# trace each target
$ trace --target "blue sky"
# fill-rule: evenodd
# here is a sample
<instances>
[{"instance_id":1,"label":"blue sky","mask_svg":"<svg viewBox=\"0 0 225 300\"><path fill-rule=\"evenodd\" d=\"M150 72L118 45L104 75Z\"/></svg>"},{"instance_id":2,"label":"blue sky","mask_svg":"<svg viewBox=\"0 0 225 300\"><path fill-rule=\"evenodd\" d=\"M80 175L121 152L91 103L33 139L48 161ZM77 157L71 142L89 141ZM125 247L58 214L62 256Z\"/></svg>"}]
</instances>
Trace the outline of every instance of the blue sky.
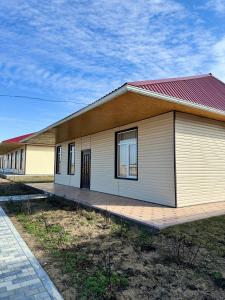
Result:
<instances>
[{"instance_id":1,"label":"blue sky","mask_svg":"<svg viewBox=\"0 0 225 300\"><path fill-rule=\"evenodd\" d=\"M0 140L41 129L104 95L125 82L129 81L191 75L211 72L221 79L225 81L225 0L188 0L184 1L166 0L76 0L72 1L60 0L26 0L8 0L0 2L0 94L23 95L48 99L58 101L74 101L63 103L59 102L55 103L36 101L23 98L0 97Z\"/></svg>"}]
</instances>

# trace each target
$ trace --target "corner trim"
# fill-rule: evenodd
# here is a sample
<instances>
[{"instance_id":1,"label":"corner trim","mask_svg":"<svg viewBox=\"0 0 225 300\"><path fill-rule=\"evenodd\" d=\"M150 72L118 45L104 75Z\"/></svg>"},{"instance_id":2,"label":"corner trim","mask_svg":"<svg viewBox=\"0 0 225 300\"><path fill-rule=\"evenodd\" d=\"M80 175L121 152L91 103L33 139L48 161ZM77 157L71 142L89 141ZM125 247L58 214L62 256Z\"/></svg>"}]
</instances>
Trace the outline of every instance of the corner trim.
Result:
<instances>
[{"instance_id":1,"label":"corner trim","mask_svg":"<svg viewBox=\"0 0 225 300\"><path fill-rule=\"evenodd\" d=\"M176 165L176 111L173 111L173 144L174 160L174 184L175 200L175 206L177 209L177 182Z\"/></svg>"}]
</instances>

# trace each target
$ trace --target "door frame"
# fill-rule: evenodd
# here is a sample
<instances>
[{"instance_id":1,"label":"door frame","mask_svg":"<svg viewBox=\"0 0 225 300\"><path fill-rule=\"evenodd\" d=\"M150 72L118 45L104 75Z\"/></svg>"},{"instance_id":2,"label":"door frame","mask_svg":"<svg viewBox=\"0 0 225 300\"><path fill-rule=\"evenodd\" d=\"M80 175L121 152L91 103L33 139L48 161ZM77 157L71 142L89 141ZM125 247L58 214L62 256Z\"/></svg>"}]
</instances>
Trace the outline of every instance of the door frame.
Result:
<instances>
[{"instance_id":1,"label":"door frame","mask_svg":"<svg viewBox=\"0 0 225 300\"><path fill-rule=\"evenodd\" d=\"M83 188L90 189L91 183L91 149L84 149L82 150L81 151L81 161L80 176L80 188ZM83 162L83 155L85 152L89 153L90 157L89 168L89 185L90 186L86 187L81 186L83 185L82 181L83 177L82 179Z\"/></svg>"}]
</instances>

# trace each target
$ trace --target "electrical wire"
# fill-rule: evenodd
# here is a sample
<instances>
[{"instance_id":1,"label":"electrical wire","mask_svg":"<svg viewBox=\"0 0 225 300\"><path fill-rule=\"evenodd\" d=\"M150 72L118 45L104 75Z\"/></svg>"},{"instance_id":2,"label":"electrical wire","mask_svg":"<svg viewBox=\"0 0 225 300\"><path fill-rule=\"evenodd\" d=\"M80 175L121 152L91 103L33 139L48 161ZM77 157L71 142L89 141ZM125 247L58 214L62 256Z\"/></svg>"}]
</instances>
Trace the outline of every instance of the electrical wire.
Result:
<instances>
[{"instance_id":1,"label":"electrical wire","mask_svg":"<svg viewBox=\"0 0 225 300\"><path fill-rule=\"evenodd\" d=\"M81 102L77 102L70 100L56 100L46 99L38 97L25 96L21 95L12 95L4 94L0 94L0 97L18 98L21 98L34 100L46 102L59 103L68 103L79 104L83 104L87 105L87 103Z\"/></svg>"}]
</instances>

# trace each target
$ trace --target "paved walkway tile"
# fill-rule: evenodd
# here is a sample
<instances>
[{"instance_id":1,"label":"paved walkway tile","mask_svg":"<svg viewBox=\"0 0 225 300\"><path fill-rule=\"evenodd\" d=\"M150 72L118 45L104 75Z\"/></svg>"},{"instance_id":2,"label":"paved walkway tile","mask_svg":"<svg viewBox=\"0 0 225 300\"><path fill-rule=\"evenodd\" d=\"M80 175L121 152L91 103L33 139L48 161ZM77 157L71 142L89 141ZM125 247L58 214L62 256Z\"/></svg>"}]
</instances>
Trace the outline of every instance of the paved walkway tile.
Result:
<instances>
[{"instance_id":1,"label":"paved walkway tile","mask_svg":"<svg viewBox=\"0 0 225 300\"><path fill-rule=\"evenodd\" d=\"M70 186L63 185L52 183L34 183L28 185L36 188L51 194L54 194L79 203L102 210L107 211L113 214L151 227L157 229L162 229L166 227L211 217L216 216L225 215L225 201L177 208L169 207L124 197L97 192L88 190L84 190Z\"/></svg>"},{"instance_id":2,"label":"paved walkway tile","mask_svg":"<svg viewBox=\"0 0 225 300\"><path fill-rule=\"evenodd\" d=\"M48 276L23 240L1 207L0 208L0 300L63 300L56 288Z\"/></svg>"}]
</instances>

